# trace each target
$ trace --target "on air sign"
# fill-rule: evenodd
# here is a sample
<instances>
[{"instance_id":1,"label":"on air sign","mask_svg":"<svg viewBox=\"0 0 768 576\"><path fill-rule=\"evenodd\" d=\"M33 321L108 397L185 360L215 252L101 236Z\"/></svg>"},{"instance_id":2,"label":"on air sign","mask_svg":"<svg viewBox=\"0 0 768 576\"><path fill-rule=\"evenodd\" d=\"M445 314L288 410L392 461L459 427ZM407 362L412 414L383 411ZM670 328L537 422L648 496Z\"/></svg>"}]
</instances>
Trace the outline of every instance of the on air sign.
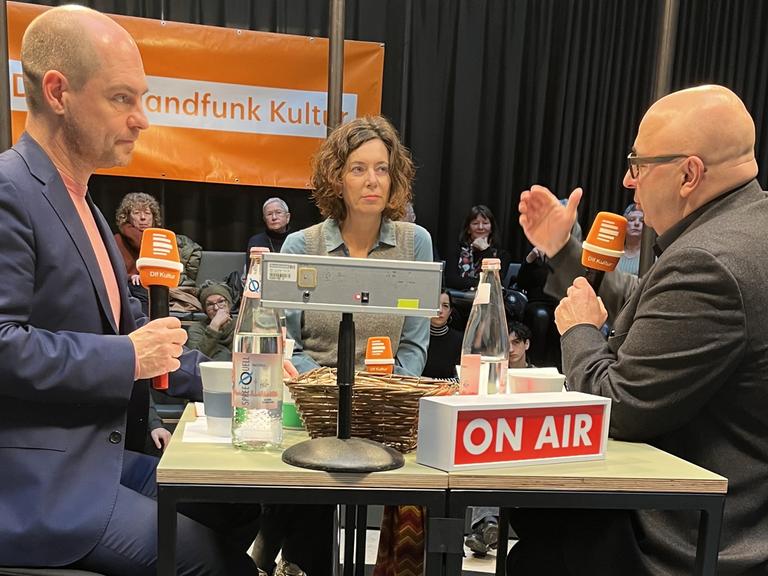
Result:
<instances>
[{"instance_id":1,"label":"on air sign","mask_svg":"<svg viewBox=\"0 0 768 576\"><path fill-rule=\"evenodd\" d=\"M516 464L604 459L610 413L610 399L574 392L559 392L484 396L463 396L423 398L420 403L417 462L448 471L461 469L512 465Z\"/></svg>"}]
</instances>

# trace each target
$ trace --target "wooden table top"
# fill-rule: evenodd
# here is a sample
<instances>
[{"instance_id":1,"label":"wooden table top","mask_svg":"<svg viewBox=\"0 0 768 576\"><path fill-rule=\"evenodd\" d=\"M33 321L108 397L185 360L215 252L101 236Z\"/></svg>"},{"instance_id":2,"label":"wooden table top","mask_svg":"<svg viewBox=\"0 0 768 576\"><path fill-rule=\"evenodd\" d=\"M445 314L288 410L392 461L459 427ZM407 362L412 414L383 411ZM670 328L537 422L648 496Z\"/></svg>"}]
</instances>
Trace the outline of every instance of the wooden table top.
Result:
<instances>
[{"instance_id":1,"label":"wooden table top","mask_svg":"<svg viewBox=\"0 0 768 576\"><path fill-rule=\"evenodd\" d=\"M396 470L372 473L332 473L294 467L283 462L279 451L245 451L234 448L231 444L182 442L184 426L195 419L194 405L189 404L157 469L157 480L161 483L247 485L253 486L410 489L523 490L546 490L704 493L723 494L727 492L727 479L646 444L609 440L605 460L504 467L459 471L449 473L418 464L415 451L405 455L405 466ZM307 438L305 432L285 431L284 448Z\"/></svg>"},{"instance_id":2,"label":"wooden table top","mask_svg":"<svg viewBox=\"0 0 768 576\"><path fill-rule=\"evenodd\" d=\"M449 475L449 487L453 489L540 490L660 492L727 493L727 479L647 444L609 440L604 460L513 466L452 472Z\"/></svg>"},{"instance_id":3,"label":"wooden table top","mask_svg":"<svg viewBox=\"0 0 768 576\"><path fill-rule=\"evenodd\" d=\"M247 451L234 448L231 444L182 442L184 426L195 419L194 406L188 405L161 460L157 470L157 481L161 483L216 484L290 487L299 486L346 488L447 489L449 477L445 472L416 463L416 451L405 455L405 466L396 470L372 473L332 473L295 467L283 462L279 451ZM283 446L287 447L308 438L305 432L285 430Z\"/></svg>"}]
</instances>

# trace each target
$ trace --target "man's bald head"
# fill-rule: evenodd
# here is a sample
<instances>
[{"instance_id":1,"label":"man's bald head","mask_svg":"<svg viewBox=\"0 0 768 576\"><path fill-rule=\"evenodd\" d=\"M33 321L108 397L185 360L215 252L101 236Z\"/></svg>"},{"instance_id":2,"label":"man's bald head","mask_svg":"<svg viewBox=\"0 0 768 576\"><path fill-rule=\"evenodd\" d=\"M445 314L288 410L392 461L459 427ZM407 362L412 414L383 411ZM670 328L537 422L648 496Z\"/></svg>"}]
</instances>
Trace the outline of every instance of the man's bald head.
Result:
<instances>
[{"instance_id":1,"label":"man's bald head","mask_svg":"<svg viewBox=\"0 0 768 576\"><path fill-rule=\"evenodd\" d=\"M129 34L109 17L89 8L71 5L52 8L35 18L26 30L22 40L21 59L27 104L30 112L41 112L43 108L42 82L45 74L51 70L56 70L65 76L73 89L78 91L96 71L102 66L101 45L121 42L135 49L135 44Z\"/></svg>"},{"instance_id":2,"label":"man's bald head","mask_svg":"<svg viewBox=\"0 0 768 576\"><path fill-rule=\"evenodd\" d=\"M745 174L740 180L749 180L758 173L754 154L755 136L754 122L741 99L729 89L716 85L705 85L672 93L654 103L643 118L640 129L647 141L653 141L656 154L683 154L699 156L708 170L718 170L736 171Z\"/></svg>"}]
</instances>

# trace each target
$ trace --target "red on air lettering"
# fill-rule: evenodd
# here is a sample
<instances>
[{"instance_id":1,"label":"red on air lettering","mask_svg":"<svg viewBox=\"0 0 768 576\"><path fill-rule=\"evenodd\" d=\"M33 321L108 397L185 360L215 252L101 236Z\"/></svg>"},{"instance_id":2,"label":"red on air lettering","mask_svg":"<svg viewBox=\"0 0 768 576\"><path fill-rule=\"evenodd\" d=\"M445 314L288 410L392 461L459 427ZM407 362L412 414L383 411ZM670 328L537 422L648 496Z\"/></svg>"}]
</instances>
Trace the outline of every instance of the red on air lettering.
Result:
<instances>
[{"instance_id":1,"label":"red on air lettering","mask_svg":"<svg viewBox=\"0 0 768 576\"><path fill-rule=\"evenodd\" d=\"M600 453L604 411L604 405L585 406L563 406L539 408L516 408L485 410L460 410L457 414L457 429L454 455L454 464L505 462L554 458L558 457L591 455Z\"/></svg>"}]
</instances>

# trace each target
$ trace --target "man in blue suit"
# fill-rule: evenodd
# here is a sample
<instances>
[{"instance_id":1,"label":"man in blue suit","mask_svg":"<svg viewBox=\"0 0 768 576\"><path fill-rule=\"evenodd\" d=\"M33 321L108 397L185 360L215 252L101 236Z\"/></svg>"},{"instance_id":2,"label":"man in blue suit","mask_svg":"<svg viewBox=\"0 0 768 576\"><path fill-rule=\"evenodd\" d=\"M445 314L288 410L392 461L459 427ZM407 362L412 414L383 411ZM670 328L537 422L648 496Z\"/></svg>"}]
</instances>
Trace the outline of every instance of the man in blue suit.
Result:
<instances>
[{"instance_id":1,"label":"man in blue suit","mask_svg":"<svg viewBox=\"0 0 768 576\"><path fill-rule=\"evenodd\" d=\"M31 23L24 36L21 55L28 112L26 131L15 147L0 156L0 446L0 565L72 566L117 575L155 574L156 548L155 459L130 451L145 441L149 377L172 371L171 390L176 395L200 398L198 355L182 351L187 336L176 318L145 321L136 302L127 295L124 267L106 222L87 194L87 180L96 169L128 164L139 133L149 126L141 104L147 86L140 54L130 35L110 18L82 7L57 7L42 14ZM234 575L258 573L245 551L254 534L234 518L218 514L218 524L239 532L222 533L186 516L179 516L179 574ZM251 522L255 516L252 508L242 513Z\"/></svg>"}]
</instances>

